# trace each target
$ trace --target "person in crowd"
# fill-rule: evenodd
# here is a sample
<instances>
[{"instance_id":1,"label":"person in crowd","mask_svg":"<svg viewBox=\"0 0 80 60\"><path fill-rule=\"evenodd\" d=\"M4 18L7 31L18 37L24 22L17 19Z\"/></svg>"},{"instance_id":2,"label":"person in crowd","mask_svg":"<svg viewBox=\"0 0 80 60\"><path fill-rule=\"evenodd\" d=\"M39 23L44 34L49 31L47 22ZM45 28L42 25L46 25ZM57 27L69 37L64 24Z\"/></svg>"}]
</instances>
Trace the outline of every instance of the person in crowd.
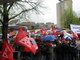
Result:
<instances>
[{"instance_id":1,"label":"person in crowd","mask_svg":"<svg viewBox=\"0 0 80 60\"><path fill-rule=\"evenodd\" d=\"M35 40L38 46L38 48L37 52L34 56L33 60L41 60L42 59L42 55L40 49L41 51L42 44L41 39L41 35L40 34L36 34Z\"/></svg>"},{"instance_id":2,"label":"person in crowd","mask_svg":"<svg viewBox=\"0 0 80 60\"><path fill-rule=\"evenodd\" d=\"M77 50L77 60L80 60L80 40L78 38L76 41L77 47L78 45Z\"/></svg>"},{"instance_id":3,"label":"person in crowd","mask_svg":"<svg viewBox=\"0 0 80 60\"><path fill-rule=\"evenodd\" d=\"M64 39L62 42L62 60L68 60L68 58L69 52L68 54L69 50L69 44L68 46L69 41Z\"/></svg>"},{"instance_id":4,"label":"person in crowd","mask_svg":"<svg viewBox=\"0 0 80 60\"><path fill-rule=\"evenodd\" d=\"M56 45L56 51L55 49L56 55L56 60L62 60L62 43L60 39L58 39Z\"/></svg>"},{"instance_id":5,"label":"person in crowd","mask_svg":"<svg viewBox=\"0 0 80 60\"><path fill-rule=\"evenodd\" d=\"M53 43L50 41L41 41L42 43L40 47L40 49L42 56L42 60L53 60L54 56L53 53L54 55L53 50Z\"/></svg>"},{"instance_id":6,"label":"person in crowd","mask_svg":"<svg viewBox=\"0 0 80 60\"><path fill-rule=\"evenodd\" d=\"M70 44L70 51L71 59L69 60L77 60L77 49L78 45L77 45L75 40L72 40Z\"/></svg>"},{"instance_id":7,"label":"person in crowd","mask_svg":"<svg viewBox=\"0 0 80 60\"><path fill-rule=\"evenodd\" d=\"M35 40L37 43L37 44L41 42L41 35L40 34L36 34Z\"/></svg>"}]
</instances>

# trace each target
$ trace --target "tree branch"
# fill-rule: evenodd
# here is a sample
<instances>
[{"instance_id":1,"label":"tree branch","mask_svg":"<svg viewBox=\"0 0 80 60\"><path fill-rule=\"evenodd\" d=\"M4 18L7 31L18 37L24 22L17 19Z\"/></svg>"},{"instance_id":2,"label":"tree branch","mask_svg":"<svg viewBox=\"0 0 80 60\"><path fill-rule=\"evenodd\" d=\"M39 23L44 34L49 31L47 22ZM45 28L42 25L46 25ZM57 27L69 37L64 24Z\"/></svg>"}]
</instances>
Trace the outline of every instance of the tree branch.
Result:
<instances>
[{"instance_id":1,"label":"tree branch","mask_svg":"<svg viewBox=\"0 0 80 60\"><path fill-rule=\"evenodd\" d=\"M10 20L20 15L21 13L31 11L29 10L35 9L33 8L31 9L29 9L21 11L21 12L14 16L9 19Z\"/></svg>"},{"instance_id":2,"label":"tree branch","mask_svg":"<svg viewBox=\"0 0 80 60\"><path fill-rule=\"evenodd\" d=\"M10 4L10 5L7 11L9 12L10 8L13 6L13 2L11 3Z\"/></svg>"},{"instance_id":3,"label":"tree branch","mask_svg":"<svg viewBox=\"0 0 80 60\"><path fill-rule=\"evenodd\" d=\"M0 18L0 21L3 25L3 22Z\"/></svg>"},{"instance_id":4,"label":"tree branch","mask_svg":"<svg viewBox=\"0 0 80 60\"><path fill-rule=\"evenodd\" d=\"M2 11L0 10L1 15L2 13Z\"/></svg>"}]
</instances>

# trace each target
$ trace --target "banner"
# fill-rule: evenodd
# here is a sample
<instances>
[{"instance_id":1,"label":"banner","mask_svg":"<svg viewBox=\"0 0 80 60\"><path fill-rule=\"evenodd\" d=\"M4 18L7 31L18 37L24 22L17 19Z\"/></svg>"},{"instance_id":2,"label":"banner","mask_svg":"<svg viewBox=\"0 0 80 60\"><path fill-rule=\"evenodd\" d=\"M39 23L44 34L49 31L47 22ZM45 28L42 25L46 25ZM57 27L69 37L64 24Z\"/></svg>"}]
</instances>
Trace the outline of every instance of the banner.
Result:
<instances>
[{"instance_id":1,"label":"banner","mask_svg":"<svg viewBox=\"0 0 80 60\"><path fill-rule=\"evenodd\" d=\"M14 38L14 43L18 44L24 47L24 50L27 52L31 52L35 54L36 54L37 49L34 48L38 48L37 44L36 44L34 39L33 38L29 38L25 35L27 34L21 29L23 28L19 29L18 33L15 39ZM34 45L34 43L35 43L35 44Z\"/></svg>"},{"instance_id":2,"label":"banner","mask_svg":"<svg viewBox=\"0 0 80 60\"><path fill-rule=\"evenodd\" d=\"M80 25L76 25L70 24L71 31L73 31L77 33L78 34L80 34Z\"/></svg>"},{"instance_id":3,"label":"banner","mask_svg":"<svg viewBox=\"0 0 80 60\"><path fill-rule=\"evenodd\" d=\"M12 53L14 52L14 51L11 45L9 44L8 43L5 39L3 42L2 51L2 56L1 60L14 60Z\"/></svg>"}]
</instances>

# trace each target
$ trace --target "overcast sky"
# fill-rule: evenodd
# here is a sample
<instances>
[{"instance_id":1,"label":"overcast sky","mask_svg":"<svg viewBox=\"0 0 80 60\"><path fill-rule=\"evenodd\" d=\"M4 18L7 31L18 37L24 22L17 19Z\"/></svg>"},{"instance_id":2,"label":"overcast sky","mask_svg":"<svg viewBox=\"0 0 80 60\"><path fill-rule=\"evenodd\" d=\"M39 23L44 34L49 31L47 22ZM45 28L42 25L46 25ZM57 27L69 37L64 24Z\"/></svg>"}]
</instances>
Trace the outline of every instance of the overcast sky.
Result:
<instances>
[{"instance_id":1,"label":"overcast sky","mask_svg":"<svg viewBox=\"0 0 80 60\"><path fill-rule=\"evenodd\" d=\"M44 23L49 22L53 22L55 25L57 23L57 19L56 10L56 4L60 1L56 0L44 0L43 4L45 4L43 5L47 7L47 9L44 9L42 10L44 14L42 15L43 14L37 15L32 14L31 16L32 16L31 20L35 22L41 22L39 23L44 22ZM80 12L80 0L73 0L73 10L76 12Z\"/></svg>"}]
</instances>

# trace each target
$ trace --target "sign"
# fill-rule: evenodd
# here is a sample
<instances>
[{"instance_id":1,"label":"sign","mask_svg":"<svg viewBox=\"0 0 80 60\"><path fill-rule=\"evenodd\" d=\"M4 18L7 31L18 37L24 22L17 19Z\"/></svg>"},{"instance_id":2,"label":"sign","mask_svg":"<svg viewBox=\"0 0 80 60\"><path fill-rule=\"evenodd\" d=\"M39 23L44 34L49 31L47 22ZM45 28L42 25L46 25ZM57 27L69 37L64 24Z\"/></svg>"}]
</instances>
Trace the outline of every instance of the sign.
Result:
<instances>
[{"instance_id":1,"label":"sign","mask_svg":"<svg viewBox=\"0 0 80 60\"><path fill-rule=\"evenodd\" d=\"M12 2L18 1L20 0L0 0L0 4Z\"/></svg>"},{"instance_id":2,"label":"sign","mask_svg":"<svg viewBox=\"0 0 80 60\"><path fill-rule=\"evenodd\" d=\"M80 25L76 25L70 24L71 30L72 31L77 32L75 33L80 33Z\"/></svg>"}]
</instances>

